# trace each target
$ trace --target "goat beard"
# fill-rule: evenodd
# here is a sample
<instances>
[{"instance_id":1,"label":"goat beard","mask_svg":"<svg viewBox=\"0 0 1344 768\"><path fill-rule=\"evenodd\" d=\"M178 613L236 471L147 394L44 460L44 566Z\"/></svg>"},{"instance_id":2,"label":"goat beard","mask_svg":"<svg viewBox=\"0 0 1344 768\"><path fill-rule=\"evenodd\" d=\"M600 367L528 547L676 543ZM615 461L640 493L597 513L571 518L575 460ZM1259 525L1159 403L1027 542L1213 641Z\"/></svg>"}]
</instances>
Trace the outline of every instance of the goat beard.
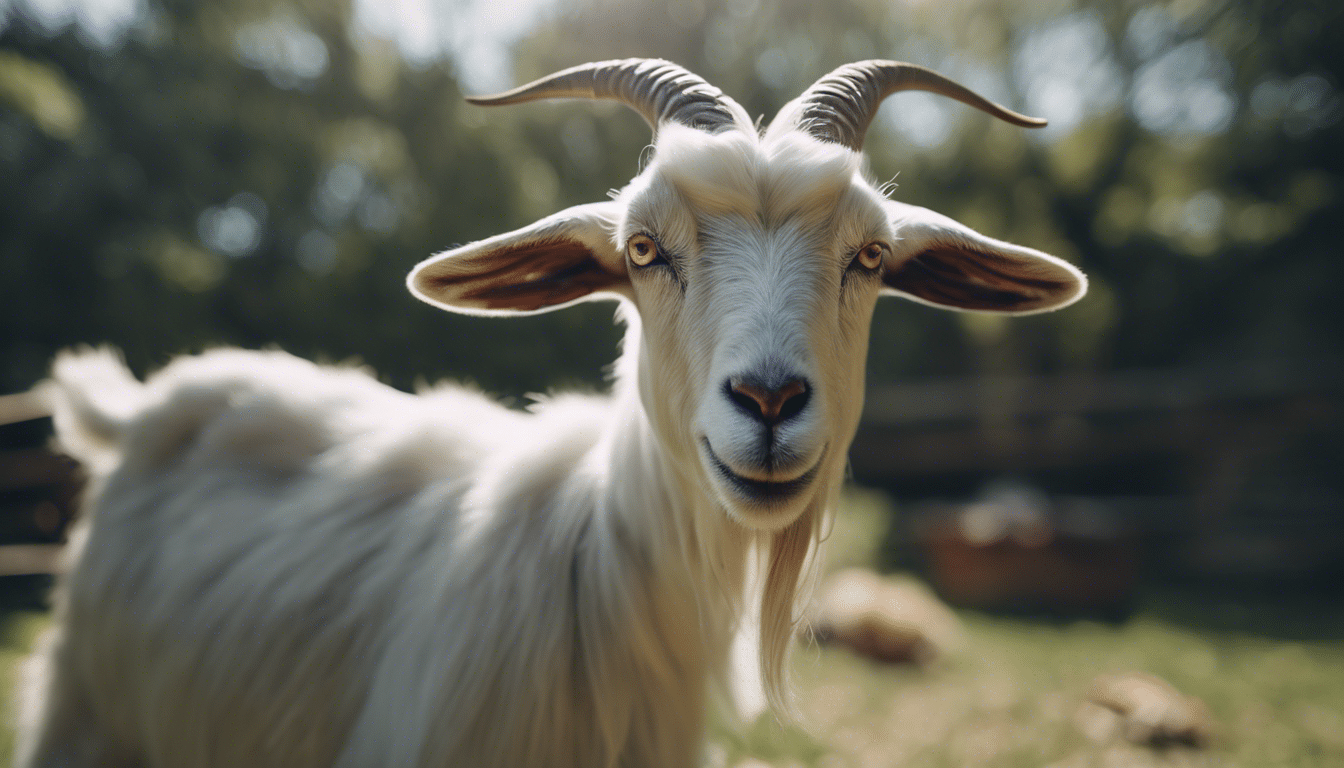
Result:
<instances>
[{"instance_id":1,"label":"goat beard","mask_svg":"<svg viewBox=\"0 0 1344 768\"><path fill-rule=\"evenodd\" d=\"M760 632L760 666L762 686L767 700L778 716L791 719L794 714L789 692L787 665L798 621L800 597L810 594L815 568L814 555L829 505L814 502L794 521L770 537L768 544L768 564L761 599Z\"/></svg>"}]
</instances>

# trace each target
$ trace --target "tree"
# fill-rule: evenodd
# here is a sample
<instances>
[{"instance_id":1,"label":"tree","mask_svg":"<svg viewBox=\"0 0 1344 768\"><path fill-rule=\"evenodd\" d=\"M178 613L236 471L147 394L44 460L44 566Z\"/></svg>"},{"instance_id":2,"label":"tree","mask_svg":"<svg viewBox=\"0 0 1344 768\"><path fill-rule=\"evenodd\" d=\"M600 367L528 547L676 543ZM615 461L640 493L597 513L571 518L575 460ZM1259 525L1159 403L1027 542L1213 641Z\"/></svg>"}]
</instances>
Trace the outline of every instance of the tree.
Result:
<instances>
[{"instance_id":1,"label":"tree","mask_svg":"<svg viewBox=\"0 0 1344 768\"><path fill-rule=\"evenodd\" d=\"M7 278L0 286L0 350L5 390L24 388L42 375L54 350L75 343L113 342L140 369L161 364L172 354L214 344L273 345L330 359L361 358L404 387L418 377L473 375L492 388L516 395L543 387L553 376L591 379L609 356L591 337L615 338L572 317L507 325L449 316L412 302L402 284L412 264L453 243L493 234L556 205L557 186L546 162L506 116L465 126L461 96L446 64L411 69L388 43L355 40L346 6L313 2L295 8L241 0L216 4L163 4L124 40L100 48L72 27L54 35L19 17L0 32L0 264Z\"/></svg>"}]
</instances>

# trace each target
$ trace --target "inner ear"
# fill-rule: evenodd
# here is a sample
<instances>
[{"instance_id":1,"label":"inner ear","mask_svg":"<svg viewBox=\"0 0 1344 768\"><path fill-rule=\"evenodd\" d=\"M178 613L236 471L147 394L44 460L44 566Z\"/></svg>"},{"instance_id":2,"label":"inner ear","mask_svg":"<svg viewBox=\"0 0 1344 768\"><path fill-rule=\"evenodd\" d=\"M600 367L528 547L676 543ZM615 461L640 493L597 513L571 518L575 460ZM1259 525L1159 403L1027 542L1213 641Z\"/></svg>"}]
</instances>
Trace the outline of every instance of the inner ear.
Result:
<instances>
[{"instance_id":1,"label":"inner ear","mask_svg":"<svg viewBox=\"0 0 1344 768\"><path fill-rule=\"evenodd\" d=\"M450 303L459 308L473 308L489 311L535 312L574 302L600 291L608 291L623 283L623 278L604 269L590 249L580 241L562 238L517 245L512 248L454 259L445 259L428 266L416 276L416 288L426 296L452 297Z\"/></svg>"},{"instance_id":2,"label":"inner ear","mask_svg":"<svg viewBox=\"0 0 1344 768\"><path fill-rule=\"evenodd\" d=\"M441 308L461 313L494 315L535 313L559 308L587 299L629 294L623 254L612 240L621 208L614 200L573 207L523 228L438 254L413 268L407 283L414 296Z\"/></svg>"},{"instance_id":3,"label":"inner ear","mask_svg":"<svg viewBox=\"0 0 1344 768\"><path fill-rule=\"evenodd\" d=\"M928 304L949 308L977 311L1025 313L1055 309L1070 303L1081 294L1080 274L1066 264L1043 254L1012 254L960 244L934 244L923 249L886 273L884 280L888 288Z\"/></svg>"},{"instance_id":4,"label":"inner ear","mask_svg":"<svg viewBox=\"0 0 1344 768\"><path fill-rule=\"evenodd\" d=\"M886 289L924 304L950 309L1019 314L1042 312L1067 306L1086 294L1087 278L1071 264L1039 251L991 238L945 216L920 207L894 201L882 203L896 236L883 277Z\"/></svg>"}]
</instances>

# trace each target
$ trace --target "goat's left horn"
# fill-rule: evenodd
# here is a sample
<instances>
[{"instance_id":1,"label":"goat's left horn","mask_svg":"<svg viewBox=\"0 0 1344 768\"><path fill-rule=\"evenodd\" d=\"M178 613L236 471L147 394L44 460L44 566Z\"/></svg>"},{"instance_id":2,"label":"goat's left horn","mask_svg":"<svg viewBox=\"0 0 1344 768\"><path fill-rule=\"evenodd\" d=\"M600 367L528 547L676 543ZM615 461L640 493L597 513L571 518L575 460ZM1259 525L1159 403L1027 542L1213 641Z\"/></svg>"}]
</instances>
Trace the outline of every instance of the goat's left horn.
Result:
<instances>
[{"instance_id":1,"label":"goat's left horn","mask_svg":"<svg viewBox=\"0 0 1344 768\"><path fill-rule=\"evenodd\" d=\"M882 60L869 60L841 66L815 83L796 100L782 110L777 120L784 120L786 127L797 129L822 140L838 143L856 151L861 149L869 126L883 100L897 91L920 90L943 95L984 111L1007 122L1024 127L1043 127L1047 123L1044 119L1025 116L990 101L935 71L910 63Z\"/></svg>"},{"instance_id":2,"label":"goat's left horn","mask_svg":"<svg viewBox=\"0 0 1344 768\"><path fill-rule=\"evenodd\" d=\"M637 111L656 132L660 124L668 120L712 133L742 125L733 103L717 89L702 78L673 63L663 60L635 58L585 64L561 71L497 95L466 98L470 103L481 105L507 105L548 98L580 98L611 99L623 102Z\"/></svg>"}]
</instances>

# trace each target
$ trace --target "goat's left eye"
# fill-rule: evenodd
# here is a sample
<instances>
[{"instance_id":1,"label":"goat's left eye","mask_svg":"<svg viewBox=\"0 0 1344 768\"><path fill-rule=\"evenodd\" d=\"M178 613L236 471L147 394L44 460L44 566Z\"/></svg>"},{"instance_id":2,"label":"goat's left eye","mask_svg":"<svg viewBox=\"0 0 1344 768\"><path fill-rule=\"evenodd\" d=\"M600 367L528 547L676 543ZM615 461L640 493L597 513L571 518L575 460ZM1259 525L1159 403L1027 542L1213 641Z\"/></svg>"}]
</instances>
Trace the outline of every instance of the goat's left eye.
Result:
<instances>
[{"instance_id":1,"label":"goat's left eye","mask_svg":"<svg viewBox=\"0 0 1344 768\"><path fill-rule=\"evenodd\" d=\"M885 244L878 242L872 242L860 249L855 255L853 263L871 271L877 270L882 264L888 249Z\"/></svg>"},{"instance_id":2,"label":"goat's left eye","mask_svg":"<svg viewBox=\"0 0 1344 768\"><path fill-rule=\"evenodd\" d=\"M643 234L635 234L627 241L627 254L631 261L638 266L648 266L660 258L660 248L652 238Z\"/></svg>"}]
</instances>

